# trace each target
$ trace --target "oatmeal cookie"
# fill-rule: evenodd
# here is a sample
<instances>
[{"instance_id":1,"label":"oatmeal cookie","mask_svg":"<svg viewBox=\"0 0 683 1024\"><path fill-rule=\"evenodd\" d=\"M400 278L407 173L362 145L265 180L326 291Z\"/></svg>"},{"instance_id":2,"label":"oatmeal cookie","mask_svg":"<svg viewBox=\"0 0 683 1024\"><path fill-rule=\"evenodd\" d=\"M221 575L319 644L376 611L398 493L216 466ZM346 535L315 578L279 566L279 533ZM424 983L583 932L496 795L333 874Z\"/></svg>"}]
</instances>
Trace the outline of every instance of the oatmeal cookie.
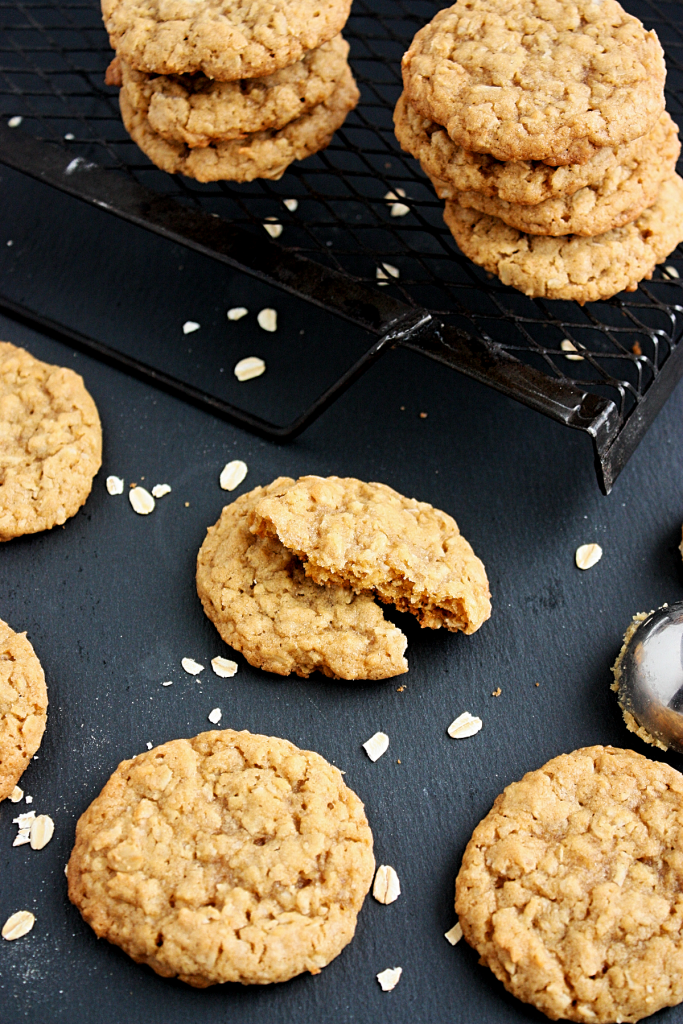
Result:
<instances>
[{"instance_id":1,"label":"oatmeal cookie","mask_svg":"<svg viewBox=\"0 0 683 1024\"><path fill-rule=\"evenodd\" d=\"M451 138L467 150L489 153L501 160L552 160L558 164L579 163L589 159L598 147L621 145L649 132L664 109L665 68L662 48L654 31L647 32L638 19L626 13L616 0L460 0L455 5L440 12L418 33L403 59L403 78L407 99L422 116L445 126Z\"/></svg>"},{"instance_id":2,"label":"oatmeal cookie","mask_svg":"<svg viewBox=\"0 0 683 1024\"><path fill-rule=\"evenodd\" d=\"M112 47L127 64L141 71L158 74L191 74L199 71L211 78L227 81L265 76L301 60L306 52L320 46L338 34L347 22L351 0L172 0L102 0L102 14Z\"/></svg>"},{"instance_id":3,"label":"oatmeal cookie","mask_svg":"<svg viewBox=\"0 0 683 1024\"><path fill-rule=\"evenodd\" d=\"M93 478L101 464L101 428L97 409L80 376L69 369L50 365L36 359L26 351L11 344L0 342L0 541L49 529L62 524L83 505L90 492Z\"/></svg>"},{"instance_id":4,"label":"oatmeal cookie","mask_svg":"<svg viewBox=\"0 0 683 1024\"><path fill-rule=\"evenodd\" d=\"M168 742L121 764L78 822L74 847L67 869L69 896L94 931L164 977L175 977L196 987L231 981L254 985L285 981L304 971L317 975L353 938L357 917L374 874L373 841L361 801L344 783L340 772L316 753L299 749L286 740L224 729Z\"/></svg>"},{"instance_id":5,"label":"oatmeal cookie","mask_svg":"<svg viewBox=\"0 0 683 1024\"><path fill-rule=\"evenodd\" d=\"M348 45L339 34L334 39L307 53L301 61L263 78L228 82L215 81L200 73L190 76L154 76L138 71L121 62L122 84L132 108L146 114L151 129L167 141L183 143L190 147L205 147L217 142L244 138L247 134L267 129L279 129L329 99L347 68Z\"/></svg>"},{"instance_id":6,"label":"oatmeal cookie","mask_svg":"<svg viewBox=\"0 0 683 1024\"><path fill-rule=\"evenodd\" d=\"M221 180L250 181L260 177L278 181L292 161L303 159L327 147L335 133L358 102L359 93L348 65L338 85L327 100L279 130L268 129L250 134L244 138L212 144L203 148L190 148L182 143L167 141L152 129L145 109L133 109L126 91L122 90L119 99L124 126L138 146L159 168L170 173L181 173L202 182Z\"/></svg>"},{"instance_id":7,"label":"oatmeal cookie","mask_svg":"<svg viewBox=\"0 0 683 1024\"><path fill-rule=\"evenodd\" d=\"M46 725L48 699L44 672L32 646L24 633L18 634L0 619L0 800L6 799L11 793L39 747Z\"/></svg>"},{"instance_id":8,"label":"oatmeal cookie","mask_svg":"<svg viewBox=\"0 0 683 1024\"><path fill-rule=\"evenodd\" d=\"M368 594L355 595L348 587L321 587L305 576L300 560L275 538L256 537L249 529L250 517L261 500L295 482L288 478L279 478L265 488L259 486L223 509L220 519L208 532L197 558L197 589L205 611L227 644L242 652L251 665L282 675L294 673L305 678L317 670L336 679L382 679L405 673L408 667L404 656L407 640L401 631L385 619L379 607Z\"/></svg>"},{"instance_id":9,"label":"oatmeal cookie","mask_svg":"<svg viewBox=\"0 0 683 1024\"><path fill-rule=\"evenodd\" d=\"M683 777L674 769L629 750L594 745L555 758L508 786L476 829L466 849L456 883L456 911L466 939L479 953L482 961L514 996L537 1007L552 1019L611 1024L615 1021L633 1022L683 1000Z\"/></svg>"},{"instance_id":10,"label":"oatmeal cookie","mask_svg":"<svg viewBox=\"0 0 683 1024\"><path fill-rule=\"evenodd\" d=\"M511 204L536 205L552 199L572 196L583 188L598 189L605 180L612 180L620 174L619 167L631 167L643 159L644 149L652 150L652 137L666 138L669 148L678 144L671 133L678 130L665 112L651 133L620 147L600 147L586 163L554 167L540 161L516 161L502 162L487 154L468 152L451 140L444 128L414 111L403 94L397 103L394 118L396 136L403 149L419 160L423 170L430 178L440 198L456 200L459 193L474 192Z\"/></svg>"},{"instance_id":11,"label":"oatmeal cookie","mask_svg":"<svg viewBox=\"0 0 683 1024\"><path fill-rule=\"evenodd\" d=\"M481 196L475 192L463 192L453 197L462 205L499 218L510 226L531 234L558 236L570 234L585 236L599 235L629 223L656 201L662 182L673 177L681 147L678 138L678 128L666 113L650 134L640 156L612 167L601 182L583 188L569 197L549 199L535 206L510 203L494 197Z\"/></svg>"},{"instance_id":12,"label":"oatmeal cookie","mask_svg":"<svg viewBox=\"0 0 683 1024\"><path fill-rule=\"evenodd\" d=\"M504 284L512 286L532 297L577 300L580 304L610 297L623 290L635 291L640 280L651 278L655 265L663 261L683 239L683 180L676 175L662 184L656 203L645 211L632 223L594 237L569 235L556 238L525 234L495 218L450 202L446 203L444 218L462 252L480 266L497 275Z\"/></svg>"},{"instance_id":13,"label":"oatmeal cookie","mask_svg":"<svg viewBox=\"0 0 683 1024\"><path fill-rule=\"evenodd\" d=\"M294 483L284 480L256 505L251 529L263 536L276 537L303 560L307 576L320 584L350 586L358 592L372 592L381 600L416 615L422 626L474 633L491 614L490 597L485 568L461 533L452 517L426 503L404 497L385 484L367 483L351 478L307 476Z\"/></svg>"}]
</instances>

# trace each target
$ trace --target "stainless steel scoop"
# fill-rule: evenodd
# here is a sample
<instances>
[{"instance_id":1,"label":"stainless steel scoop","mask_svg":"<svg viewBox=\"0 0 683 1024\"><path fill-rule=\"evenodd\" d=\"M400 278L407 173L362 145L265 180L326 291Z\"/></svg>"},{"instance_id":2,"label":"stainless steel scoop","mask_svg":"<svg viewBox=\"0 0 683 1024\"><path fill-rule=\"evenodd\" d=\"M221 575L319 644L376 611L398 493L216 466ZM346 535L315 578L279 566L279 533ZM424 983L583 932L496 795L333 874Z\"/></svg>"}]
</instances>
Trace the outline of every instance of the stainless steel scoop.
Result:
<instances>
[{"instance_id":1,"label":"stainless steel scoop","mask_svg":"<svg viewBox=\"0 0 683 1024\"><path fill-rule=\"evenodd\" d=\"M683 601L656 609L639 624L627 632L624 645L614 668L618 699L623 711L631 715L650 737L665 747L683 753Z\"/></svg>"}]
</instances>

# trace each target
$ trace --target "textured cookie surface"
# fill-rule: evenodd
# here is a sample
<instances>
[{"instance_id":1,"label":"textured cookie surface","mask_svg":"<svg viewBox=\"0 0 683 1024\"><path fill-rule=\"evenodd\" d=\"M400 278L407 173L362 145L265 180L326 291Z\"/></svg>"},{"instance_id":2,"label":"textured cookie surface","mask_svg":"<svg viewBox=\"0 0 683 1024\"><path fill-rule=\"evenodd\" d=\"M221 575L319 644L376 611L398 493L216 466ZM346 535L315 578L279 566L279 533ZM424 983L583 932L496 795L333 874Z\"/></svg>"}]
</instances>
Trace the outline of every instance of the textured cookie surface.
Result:
<instances>
[{"instance_id":1,"label":"textured cookie surface","mask_svg":"<svg viewBox=\"0 0 683 1024\"><path fill-rule=\"evenodd\" d=\"M374 592L379 598L417 616L423 626L473 633L490 616L490 595L484 567L450 516L424 502L406 498L384 484L363 482L352 478L302 476L295 484L282 481L278 492L263 498L255 509L252 530L266 536L276 537L303 560L306 574L320 584L349 584L354 590Z\"/></svg>"},{"instance_id":2,"label":"textured cookie surface","mask_svg":"<svg viewBox=\"0 0 683 1024\"><path fill-rule=\"evenodd\" d=\"M407 641L399 629L385 619L380 608L368 594L355 594L349 588L320 586L306 577L300 561L275 538L259 538L248 530L252 514L259 501L295 482L281 477L265 488L258 487L224 509L218 522L209 529L197 559L197 589L205 611L226 642L243 653L251 665L283 675L294 673L305 678L317 670L338 679L386 679L408 670L404 654Z\"/></svg>"},{"instance_id":3,"label":"textured cookie surface","mask_svg":"<svg viewBox=\"0 0 683 1024\"><path fill-rule=\"evenodd\" d=\"M348 45L340 35L307 54L301 61L265 77L243 81L222 82L211 79L202 74L179 76L155 76L137 71L121 61L122 83L133 109L146 111L151 129L166 140L183 143L191 147L203 147L215 142L241 138L246 134L268 129L278 129L329 99L347 67Z\"/></svg>"},{"instance_id":4,"label":"textured cookie surface","mask_svg":"<svg viewBox=\"0 0 683 1024\"><path fill-rule=\"evenodd\" d=\"M101 464L101 429L97 409L80 376L69 369L50 365L33 358L29 353L8 343L0 343L0 540L5 541L18 536L48 529L62 524L83 505L90 492L93 478Z\"/></svg>"},{"instance_id":5,"label":"textured cookie surface","mask_svg":"<svg viewBox=\"0 0 683 1024\"><path fill-rule=\"evenodd\" d=\"M551 158L558 163L584 162L597 147L619 145L649 132L664 109L663 87L666 72L661 47L654 32L646 32L640 21L625 12L616 0L462 0L440 13L418 33L403 59L403 78L407 98L419 113L445 126L452 139L468 150L490 153L501 160L543 160Z\"/></svg>"},{"instance_id":6,"label":"textured cookie surface","mask_svg":"<svg viewBox=\"0 0 683 1024\"><path fill-rule=\"evenodd\" d=\"M465 937L512 995L533 1004L551 1018L585 1022L633 1022L683 1000L683 776L670 767L627 750L595 746L557 757L507 788L475 830L465 852L456 884L456 910Z\"/></svg>"},{"instance_id":7,"label":"textured cookie surface","mask_svg":"<svg viewBox=\"0 0 683 1024\"><path fill-rule=\"evenodd\" d=\"M188 74L200 71L211 78L227 81L265 76L300 60L306 52L319 46L339 33L348 19L350 0L172 0L102 0L102 12L112 47L127 64L142 71L161 74Z\"/></svg>"},{"instance_id":8,"label":"textured cookie surface","mask_svg":"<svg viewBox=\"0 0 683 1024\"><path fill-rule=\"evenodd\" d=\"M8 797L39 747L45 728L48 699L44 673L32 646L24 634L17 634L4 622L0 620L0 801Z\"/></svg>"},{"instance_id":9,"label":"textured cookie surface","mask_svg":"<svg viewBox=\"0 0 683 1024\"><path fill-rule=\"evenodd\" d=\"M141 150L159 167L169 173L181 173L202 182L219 180L250 181L256 178L279 179L294 160L303 159L325 148L350 111L358 103L359 91L347 65L338 84L328 99L279 130L269 129L249 134L243 138L209 145L203 148L190 148L182 143L167 141L152 129L144 106L136 109L131 104L126 90L120 92L120 106L124 126Z\"/></svg>"},{"instance_id":10,"label":"textured cookie surface","mask_svg":"<svg viewBox=\"0 0 683 1024\"><path fill-rule=\"evenodd\" d=\"M398 101L394 116L396 135L403 149L418 159L424 171L431 179L440 198L457 200L457 193L474 192L512 204L536 205L551 199L572 196L581 189L598 187L606 180L612 180L621 173L618 168L632 166L639 160L655 134L669 138L675 127L668 114L664 113L650 134L618 147L600 147L586 163L554 167L540 161L500 161L489 155L466 151L451 140L444 128L414 111L403 94Z\"/></svg>"},{"instance_id":11,"label":"textured cookie surface","mask_svg":"<svg viewBox=\"0 0 683 1024\"><path fill-rule=\"evenodd\" d=\"M646 140L639 156L620 162L609 170L602 181L583 188L569 197L549 199L535 206L510 203L495 197L487 197L471 191L458 194L455 198L462 205L496 217L518 230L534 234L558 236L571 234L587 236L602 234L632 221L646 208L655 202L662 182L674 174L680 150L678 130L668 114L664 114Z\"/></svg>"},{"instance_id":12,"label":"textured cookie surface","mask_svg":"<svg viewBox=\"0 0 683 1024\"><path fill-rule=\"evenodd\" d=\"M634 222L595 237L565 236L557 238L525 234L494 217L447 202L444 217L461 251L476 263L499 277L504 284L510 285L530 296L554 299L573 299L581 303L608 298L623 290L635 291L639 281L650 278L656 264L664 260L683 239L683 179L675 176L662 184L656 203L641 214Z\"/></svg>"},{"instance_id":13,"label":"textured cookie surface","mask_svg":"<svg viewBox=\"0 0 683 1024\"><path fill-rule=\"evenodd\" d=\"M316 753L300 750L284 739L226 730L168 742L119 765L100 794L80 818L67 873L70 897L93 930L163 976L175 976L197 987L228 981L256 984L284 981L305 971L315 974L341 952L354 935L357 917L374 872L372 837L361 801L344 783L340 772Z\"/></svg>"}]
</instances>

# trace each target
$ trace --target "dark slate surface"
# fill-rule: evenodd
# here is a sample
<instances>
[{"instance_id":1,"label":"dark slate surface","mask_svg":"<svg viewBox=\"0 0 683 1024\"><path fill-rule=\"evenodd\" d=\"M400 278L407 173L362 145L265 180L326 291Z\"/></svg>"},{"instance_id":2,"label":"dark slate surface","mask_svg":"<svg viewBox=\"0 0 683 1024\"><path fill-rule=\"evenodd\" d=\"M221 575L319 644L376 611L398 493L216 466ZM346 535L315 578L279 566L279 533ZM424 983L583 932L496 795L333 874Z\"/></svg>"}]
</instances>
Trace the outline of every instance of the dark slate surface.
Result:
<instances>
[{"instance_id":1,"label":"dark slate surface","mask_svg":"<svg viewBox=\"0 0 683 1024\"><path fill-rule=\"evenodd\" d=\"M442 936L453 923L453 883L465 842L502 787L560 752L596 742L625 745L659 757L625 731L610 687L610 666L631 613L683 598L683 565L677 550L683 516L683 388L678 388L608 498L598 494L587 440L412 353L392 352L290 448L263 442L56 343L3 321L0 336L82 373L100 409L104 430L104 463L86 507L62 529L5 544L0 551L0 616L27 632L46 668L51 710L43 746L21 782L38 812L50 813L57 824L54 839L42 852L12 847L18 805L0 804L0 920L21 907L34 910L38 922L29 937L0 945L0 1020L94 1024L204 1024L208 1022L334 1024L543 1021L544 1017L509 997L463 942L453 950ZM120 760L156 743L208 729L207 713L220 705L225 726L281 735L334 761L366 804L379 862L396 866L404 893L390 908L367 899L353 943L322 974L267 988L217 987L200 992L159 978L92 934L67 899L64 873L77 819ZM222 681L207 670L197 681L180 670L180 658L231 655L201 611L192 580L196 551L226 499L217 481L223 463L238 456L249 464L249 476L237 493L282 473L346 474L384 482L452 512L487 566L494 600L493 618L472 638L421 629L398 615L409 638L410 674L395 681L356 684L271 677L240 661L236 678ZM0 290L97 337L138 348L163 347L169 362L194 356L208 384L271 416L289 416L361 349L364 340L320 313L4 170L0 182ZM110 472L147 485L167 481L174 489L149 518L135 516L125 498L108 496L103 481ZM268 337L250 319L228 325L224 311L233 304L278 307L282 329ZM264 354L269 372L261 379L237 386L229 370L237 357ZM464 709L481 716L485 727L476 737L457 743L445 735L449 722ZM590 540L604 546L604 559L586 574L573 566L576 545ZM360 744L379 728L390 735L389 753L372 765ZM382 994L374 974L400 964L404 973L394 993ZM184 339L180 327L187 318L199 321L203 330ZM661 1012L660 1021L683 1021L682 1009Z\"/></svg>"}]
</instances>

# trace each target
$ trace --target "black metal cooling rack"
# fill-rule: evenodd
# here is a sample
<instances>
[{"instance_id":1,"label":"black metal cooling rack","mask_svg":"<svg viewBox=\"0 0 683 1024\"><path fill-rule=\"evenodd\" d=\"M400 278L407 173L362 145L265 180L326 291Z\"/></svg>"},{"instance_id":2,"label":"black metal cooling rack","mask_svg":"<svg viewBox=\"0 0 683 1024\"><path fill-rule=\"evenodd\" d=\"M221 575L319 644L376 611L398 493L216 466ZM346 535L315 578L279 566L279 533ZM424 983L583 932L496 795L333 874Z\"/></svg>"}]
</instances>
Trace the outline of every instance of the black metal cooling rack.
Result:
<instances>
[{"instance_id":1,"label":"black metal cooling rack","mask_svg":"<svg viewBox=\"0 0 683 1024\"><path fill-rule=\"evenodd\" d=\"M351 45L351 63L361 90L361 101L326 151L291 167L279 182L201 184L156 170L126 135L118 115L117 90L104 86L103 75L112 55L95 0L0 0L0 161L64 191L287 290L362 327L377 339L360 360L293 422L285 426L269 423L135 358L116 351L0 297L2 311L92 352L270 438L286 440L297 435L389 347L399 344L418 351L483 382L566 425L587 432L592 438L599 484L606 494L683 372L683 253L678 249L638 291L588 305L527 299L480 270L460 253L442 221L442 208L414 160L401 152L393 133L392 110L400 91L400 58L416 31L443 5L424 0L356 0L344 34ZM675 121L683 114L683 8L679 2L636 0L625 6L656 30L668 56L667 106ZM410 213L395 218L387 193L401 190ZM270 216L284 226L278 242L270 241L262 226ZM584 358L569 359L561 343L569 341Z\"/></svg>"}]
</instances>

